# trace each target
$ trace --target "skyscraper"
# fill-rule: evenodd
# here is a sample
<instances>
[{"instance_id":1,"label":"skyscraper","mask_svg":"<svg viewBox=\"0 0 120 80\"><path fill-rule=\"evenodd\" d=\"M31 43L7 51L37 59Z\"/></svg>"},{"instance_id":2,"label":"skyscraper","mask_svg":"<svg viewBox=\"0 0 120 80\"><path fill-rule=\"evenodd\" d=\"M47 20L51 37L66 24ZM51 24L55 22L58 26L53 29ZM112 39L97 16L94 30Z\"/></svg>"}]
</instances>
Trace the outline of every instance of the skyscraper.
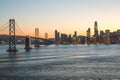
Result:
<instances>
[{"instance_id":1,"label":"skyscraper","mask_svg":"<svg viewBox=\"0 0 120 80\"><path fill-rule=\"evenodd\" d=\"M35 28L35 47L40 47L39 44L39 28Z\"/></svg>"},{"instance_id":2,"label":"skyscraper","mask_svg":"<svg viewBox=\"0 0 120 80\"><path fill-rule=\"evenodd\" d=\"M98 26L97 21L95 21L94 26L94 37L97 37L98 35Z\"/></svg>"},{"instance_id":3,"label":"skyscraper","mask_svg":"<svg viewBox=\"0 0 120 80\"><path fill-rule=\"evenodd\" d=\"M77 38L77 31L74 31L74 33L73 37Z\"/></svg>"},{"instance_id":4,"label":"skyscraper","mask_svg":"<svg viewBox=\"0 0 120 80\"><path fill-rule=\"evenodd\" d=\"M62 33L61 35L61 39L62 43L69 41L68 40L68 36L67 35Z\"/></svg>"},{"instance_id":5,"label":"skyscraper","mask_svg":"<svg viewBox=\"0 0 120 80\"><path fill-rule=\"evenodd\" d=\"M45 33L45 39L48 39L48 33Z\"/></svg>"},{"instance_id":6,"label":"skyscraper","mask_svg":"<svg viewBox=\"0 0 120 80\"><path fill-rule=\"evenodd\" d=\"M38 38L39 36L39 28L35 28L35 37Z\"/></svg>"},{"instance_id":7,"label":"skyscraper","mask_svg":"<svg viewBox=\"0 0 120 80\"><path fill-rule=\"evenodd\" d=\"M110 30L106 30L105 32L104 39L104 43L106 44L110 44Z\"/></svg>"},{"instance_id":8,"label":"skyscraper","mask_svg":"<svg viewBox=\"0 0 120 80\"><path fill-rule=\"evenodd\" d=\"M69 34L68 39L69 42L72 42L72 39L71 34Z\"/></svg>"},{"instance_id":9,"label":"skyscraper","mask_svg":"<svg viewBox=\"0 0 120 80\"><path fill-rule=\"evenodd\" d=\"M87 33L87 37L90 38L90 32L91 34L90 28L88 28Z\"/></svg>"},{"instance_id":10,"label":"skyscraper","mask_svg":"<svg viewBox=\"0 0 120 80\"><path fill-rule=\"evenodd\" d=\"M55 40L58 41L59 41L59 37L60 33L56 30L55 31Z\"/></svg>"},{"instance_id":11,"label":"skyscraper","mask_svg":"<svg viewBox=\"0 0 120 80\"><path fill-rule=\"evenodd\" d=\"M89 44L87 43L90 43L90 34L91 32L89 27L87 31L87 36L85 42L85 43Z\"/></svg>"},{"instance_id":12,"label":"skyscraper","mask_svg":"<svg viewBox=\"0 0 120 80\"><path fill-rule=\"evenodd\" d=\"M104 31L102 29L100 32L100 36L103 36L104 35Z\"/></svg>"},{"instance_id":13,"label":"skyscraper","mask_svg":"<svg viewBox=\"0 0 120 80\"><path fill-rule=\"evenodd\" d=\"M57 39L59 42L60 36L60 32L57 32Z\"/></svg>"},{"instance_id":14,"label":"skyscraper","mask_svg":"<svg viewBox=\"0 0 120 80\"><path fill-rule=\"evenodd\" d=\"M55 39L57 42L57 30L55 30Z\"/></svg>"},{"instance_id":15,"label":"skyscraper","mask_svg":"<svg viewBox=\"0 0 120 80\"><path fill-rule=\"evenodd\" d=\"M104 40L104 31L102 29L100 32L100 40L99 41L101 44L105 42L103 42Z\"/></svg>"}]
</instances>

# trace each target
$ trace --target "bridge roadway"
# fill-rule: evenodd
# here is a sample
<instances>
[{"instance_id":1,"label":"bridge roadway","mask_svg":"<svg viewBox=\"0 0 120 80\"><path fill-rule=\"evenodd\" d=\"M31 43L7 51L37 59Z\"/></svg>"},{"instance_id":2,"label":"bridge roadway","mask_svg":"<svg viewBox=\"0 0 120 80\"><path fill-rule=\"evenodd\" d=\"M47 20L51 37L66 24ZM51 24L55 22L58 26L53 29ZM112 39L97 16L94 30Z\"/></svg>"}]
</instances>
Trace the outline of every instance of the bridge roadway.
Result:
<instances>
[{"instance_id":1,"label":"bridge roadway","mask_svg":"<svg viewBox=\"0 0 120 80\"><path fill-rule=\"evenodd\" d=\"M54 43L54 41L52 40L41 38L40 37L38 38L36 38L42 40L43 41L39 43L46 45L49 45ZM26 36L16 35L16 38L22 38L31 37L31 39L35 39L36 37L30 36ZM0 38L8 38L9 40L9 35L3 35L5 34L1 35L0 34Z\"/></svg>"}]
</instances>

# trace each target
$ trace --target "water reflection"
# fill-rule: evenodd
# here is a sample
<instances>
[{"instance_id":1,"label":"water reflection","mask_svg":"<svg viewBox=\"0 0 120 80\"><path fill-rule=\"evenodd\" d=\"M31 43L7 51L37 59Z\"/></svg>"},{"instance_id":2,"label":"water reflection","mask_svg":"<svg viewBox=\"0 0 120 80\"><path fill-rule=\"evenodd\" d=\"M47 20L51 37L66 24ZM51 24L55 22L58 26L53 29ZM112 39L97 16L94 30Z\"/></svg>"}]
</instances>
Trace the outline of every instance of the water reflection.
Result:
<instances>
[{"instance_id":1,"label":"water reflection","mask_svg":"<svg viewBox=\"0 0 120 80\"><path fill-rule=\"evenodd\" d=\"M0 80L44 80L78 80L83 79L87 80L91 79L96 80L103 80L120 79L120 56L119 51L120 53L120 45L90 45L86 46L82 45L61 45L57 46L55 45L47 46L43 46L39 48L35 48L28 50L23 49L23 45L19 45L19 52L10 54L9 54L4 50L8 47L6 46L3 47L5 48L0 49Z\"/></svg>"}]
</instances>

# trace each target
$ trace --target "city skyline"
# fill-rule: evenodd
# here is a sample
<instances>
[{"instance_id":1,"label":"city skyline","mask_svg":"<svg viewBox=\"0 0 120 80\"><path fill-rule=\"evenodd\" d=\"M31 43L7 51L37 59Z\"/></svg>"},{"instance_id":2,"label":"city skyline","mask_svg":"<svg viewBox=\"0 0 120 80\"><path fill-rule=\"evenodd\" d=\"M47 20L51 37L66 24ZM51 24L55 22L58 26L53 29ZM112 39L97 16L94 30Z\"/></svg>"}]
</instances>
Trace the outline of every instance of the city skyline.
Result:
<instances>
[{"instance_id":1,"label":"city skyline","mask_svg":"<svg viewBox=\"0 0 120 80\"><path fill-rule=\"evenodd\" d=\"M17 23L26 35L27 34L34 35L34 32L35 28L39 28L40 36L40 37L44 37L45 33L48 33L49 37L49 38L54 37L54 30L58 30L62 33L71 34L73 34L76 30L78 35L85 35L86 37L86 30L89 28L91 28L91 35L94 35L94 22L97 21L98 23L98 29L99 31L102 30L110 29L111 32L115 31L118 29L120 29L120 22L119 24L120 18L120 13L119 8L120 10L119 0L91 0L93 1L87 0L28 0L22 1L24 0L0 0L0 11L1 9L0 18L0 26L1 26L7 22L10 18L14 18L15 19Z\"/></svg>"}]
</instances>

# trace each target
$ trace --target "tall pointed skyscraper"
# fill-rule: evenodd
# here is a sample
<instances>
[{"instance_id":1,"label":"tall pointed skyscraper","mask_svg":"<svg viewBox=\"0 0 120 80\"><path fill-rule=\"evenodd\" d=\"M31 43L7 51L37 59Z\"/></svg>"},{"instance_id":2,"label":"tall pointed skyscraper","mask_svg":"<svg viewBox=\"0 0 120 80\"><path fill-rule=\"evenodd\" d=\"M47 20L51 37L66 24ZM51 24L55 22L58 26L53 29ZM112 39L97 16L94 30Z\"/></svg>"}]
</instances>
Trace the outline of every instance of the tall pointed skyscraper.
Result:
<instances>
[{"instance_id":1,"label":"tall pointed skyscraper","mask_svg":"<svg viewBox=\"0 0 120 80\"><path fill-rule=\"evenodd\" d=\"M94 26L94 37L97 37L98 35L98 26L97 21L95 21Z\"/></svg>"}]
</instances>

